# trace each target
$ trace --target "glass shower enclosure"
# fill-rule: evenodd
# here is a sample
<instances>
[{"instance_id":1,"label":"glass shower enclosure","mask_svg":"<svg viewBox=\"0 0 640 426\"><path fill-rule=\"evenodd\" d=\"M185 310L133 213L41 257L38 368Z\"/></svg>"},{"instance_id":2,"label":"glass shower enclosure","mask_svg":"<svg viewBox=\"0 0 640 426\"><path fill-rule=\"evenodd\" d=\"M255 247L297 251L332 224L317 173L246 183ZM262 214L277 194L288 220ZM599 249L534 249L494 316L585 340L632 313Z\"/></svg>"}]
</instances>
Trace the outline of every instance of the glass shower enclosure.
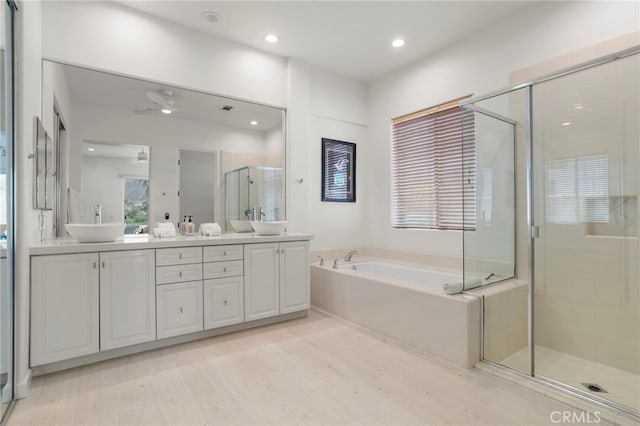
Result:
<instances>
[{"instance_id":1,"label":"glass shower enclosure","mask_svg":"<svg viewBox=\"0 0 640 426\"><path fill-rule=\"evenodd\" d=\"M236 232L252 232L250 220L259 220L260 211L264 212L263 221L280 221L285 219L285 203L284 196L285 192L284 173L283 168L246 166L225 173L225 222L225 229L228 231L232 230Z\"/></svg>"},{"instance_id":2,"label":"glass shower enclosure","mask_svg":"<svg viewBox=\"0 0 640 426\"><path fill-rule=\"evenodd\" d=\"M638 205L640 194L640 51L637 47L512 89L472 100L462 107L468 119L474 121L475 131L463 142L475 151L475 165L476 183L464 189L475 192L475 204L465 219L464 244L465 289L476 291L483 299L483 359L496 365L517 371L596 403L612 407L636 420L640 417L640 238ZM510 276L514 279L495 286L484 286Z\"/></svg>"}]
</instances>

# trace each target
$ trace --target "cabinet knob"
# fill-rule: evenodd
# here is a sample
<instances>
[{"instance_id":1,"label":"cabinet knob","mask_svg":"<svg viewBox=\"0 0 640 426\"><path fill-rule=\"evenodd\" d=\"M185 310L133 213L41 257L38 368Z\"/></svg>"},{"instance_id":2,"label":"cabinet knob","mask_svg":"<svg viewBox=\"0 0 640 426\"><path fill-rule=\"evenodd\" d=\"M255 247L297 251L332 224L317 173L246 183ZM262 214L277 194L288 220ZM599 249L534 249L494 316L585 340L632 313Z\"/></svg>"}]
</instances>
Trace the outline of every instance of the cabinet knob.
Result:
<instances>
[{"instance_id":1,"label":"cabinet knob","mask_svg":"<svg viewBox=\"0 0 640 426\"><path fill-rule=\"evenodd\" d=\"M182 277L183 276L183 272L181 271L179 271L179 277Z\"/></svg>"},{"instance_id":2,"label":"cabinet knob","mask_svg":"<svg viewBox=\"0 0 640 426\"><path fill-rule=\"evenodd\" d=\"M102 261L102 268L105 268L106 266L106 265L105 261Z\"/></svg>"},{"instance_id":3,"label":"cabinet knob","mask_svg":"<svg viewBox=\"0 0 640 426\"><path fill-rule=\"evenodd\" d=\"M182 259L183 257L182 253L179 253L179 259Z\"/></svg>"},{"instance_id":4,"label":"cabinet knob","mask_svg":"<svg viewBox=\"0 0 640 426\"><path fill-rule=\"evenodd\" d=\"M225 273L227 272L227 268L225 266L223 269L224 274Z\"/></svg>"},{"instance_id":5,"label":"cabinet knob","mask_svg":"<svg viewBox=\"0 0 640 426\"><path fill-rule=\"evenodd\" d=\"M225 301L223 302L226 307L228 303L227 300L223 300Z\"/></svg>"},{"instance_id":6,"label":"cabinet knob","mask_svg":"<svg viewBox=\"0 0 640 426\"><path fill-rule=\"evenodd\" d=\"M179 311L182 315L183 311L183 307L180 307L179 310Z\"/></svg>"},{"instance_id":7,"label":"cabinet knob","mask_svg":"<svg viewBox=\"0 0 640 426\"><path fill-rule=\"evenodd\" d=\"M285 253L285 249L281 249L281 253L284 254Z\"/></svg>"},{"instance_id":8,"label":"cabinet knob","mask_svg":"<svg viewBox=\"0 0 640 426\"><path fill-rule=\"evenodd\" d=\"M223 256L227 256L227 252L225 250L223 253Z\"/></svg>"},{"instance_id":9,"label":"cabinet knob","mask_svg":"<svg viewBox=\"0 0 640 426\"><path fill-rule=\"evenodd\" d=\"M96 269L97 269L97 263L95 262L93 262L93 268Z\"/></svg>"}]
</instances>

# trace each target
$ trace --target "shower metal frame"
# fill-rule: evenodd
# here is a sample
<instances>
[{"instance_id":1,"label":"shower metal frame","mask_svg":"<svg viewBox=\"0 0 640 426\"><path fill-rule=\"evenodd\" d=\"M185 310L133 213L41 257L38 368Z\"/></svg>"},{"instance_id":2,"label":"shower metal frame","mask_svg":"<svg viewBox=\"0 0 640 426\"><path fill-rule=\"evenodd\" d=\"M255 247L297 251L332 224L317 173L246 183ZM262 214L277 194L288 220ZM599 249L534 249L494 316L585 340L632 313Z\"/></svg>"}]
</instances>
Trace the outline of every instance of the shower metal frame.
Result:
<instances>
[{"instance_id":1,"label":"shower metal frame","mask_svg":"<svg viewBox=\"0 0 640 426\"><path fill-rule=\"evenodd\" d=\"M640 54L640 44L632 47L548 74L533 80L466 100L460 103L460 107L488 115L499 120L513 123L513 120L492 112L488 114L486 110L476 107L475 103L487 100L523 89L527 89L527 115L528 123L526 180L527 206L527 223L529 231L529 243L528 260L529 266L528 299L528 355L529 361L528 372L524 373L496 362L484 358L484 303L483 303L481 323L482 331L480 346L482 361L505 372L509 372L563 392L579 399L607 409L614 409L623 415L636 421L640 420L640 411L605 398L588 393L583 390L557 380L537 374L535 370L534 308L535 272L535 241L538 237L538 227L535 222L533 197L534 193L534 185L533 104L533 87L539 84L566 76L631 56Z\"/></svg>"}]
</instances>

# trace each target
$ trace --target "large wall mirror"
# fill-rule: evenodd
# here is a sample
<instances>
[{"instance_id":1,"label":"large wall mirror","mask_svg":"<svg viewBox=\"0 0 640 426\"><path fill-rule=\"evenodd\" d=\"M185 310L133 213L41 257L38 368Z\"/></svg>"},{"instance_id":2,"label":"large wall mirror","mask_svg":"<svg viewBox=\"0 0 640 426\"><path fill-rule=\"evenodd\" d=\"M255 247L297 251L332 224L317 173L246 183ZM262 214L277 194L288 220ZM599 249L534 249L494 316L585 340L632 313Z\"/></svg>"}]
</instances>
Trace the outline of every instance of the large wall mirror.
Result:
<instances>
[{"instance_id":1,"label":"large wall mirror","mask_svg":"<svg viewBox=\"0 0 640 426\"><path fill-rule=\"evenodd\" d=\"M196 224L216 222L229 233L234 231L231 224L250 220L252 211L261 207L274 220L284 220L284 178L261 186L260 195L252 198L246 208L226 208L226 203L240 206L238 199L244 195L238 186L225 186L226 179L240 169L256 170L275 169L284 177L285 157L284 111L281 109L193 91L44 60L43 65L43 90L42 121L44 128L51 137L54 168L53 221L54 236L64 236L64 224L72 222L93 222L95 205L101 205L103 222L123 222L127 224L127 232L144 232L155 223L165 221L166 214L175 224L188 214Z\"/></svg>"}]
</instances>

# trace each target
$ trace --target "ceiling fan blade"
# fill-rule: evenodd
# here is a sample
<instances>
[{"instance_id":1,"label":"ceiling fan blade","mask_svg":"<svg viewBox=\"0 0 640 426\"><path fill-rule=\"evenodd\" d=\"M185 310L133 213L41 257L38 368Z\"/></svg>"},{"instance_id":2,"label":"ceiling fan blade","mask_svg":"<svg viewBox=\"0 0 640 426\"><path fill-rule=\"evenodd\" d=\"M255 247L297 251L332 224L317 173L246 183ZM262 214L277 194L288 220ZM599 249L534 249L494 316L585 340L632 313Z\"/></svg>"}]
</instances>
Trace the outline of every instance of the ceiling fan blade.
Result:
<instances>
[{"instance_id":1,"label":"ceiling fan blade","mask_svg":"<svg viewBox=\"0 0 640 426\"><path fill-rule=\"evenodd\" d=\"M173 102L169 102L168 98L164 96L153 91L147 91L146 94L147 98L153 102L155 104L161 107L162 108L170 108Z\"/></svg>"},{"instance_id":2,"label":"ceiling fan blade","mask_svg":"<svg viewBox=\"0 0 640 426\"><path fill-rule=\"evenodd\" d=\"M140 108L133 111L136 114L145 114L154 112L158 111L158 109L150 107L142 107L144 108Z\"/></svg>"}]
</instances>

